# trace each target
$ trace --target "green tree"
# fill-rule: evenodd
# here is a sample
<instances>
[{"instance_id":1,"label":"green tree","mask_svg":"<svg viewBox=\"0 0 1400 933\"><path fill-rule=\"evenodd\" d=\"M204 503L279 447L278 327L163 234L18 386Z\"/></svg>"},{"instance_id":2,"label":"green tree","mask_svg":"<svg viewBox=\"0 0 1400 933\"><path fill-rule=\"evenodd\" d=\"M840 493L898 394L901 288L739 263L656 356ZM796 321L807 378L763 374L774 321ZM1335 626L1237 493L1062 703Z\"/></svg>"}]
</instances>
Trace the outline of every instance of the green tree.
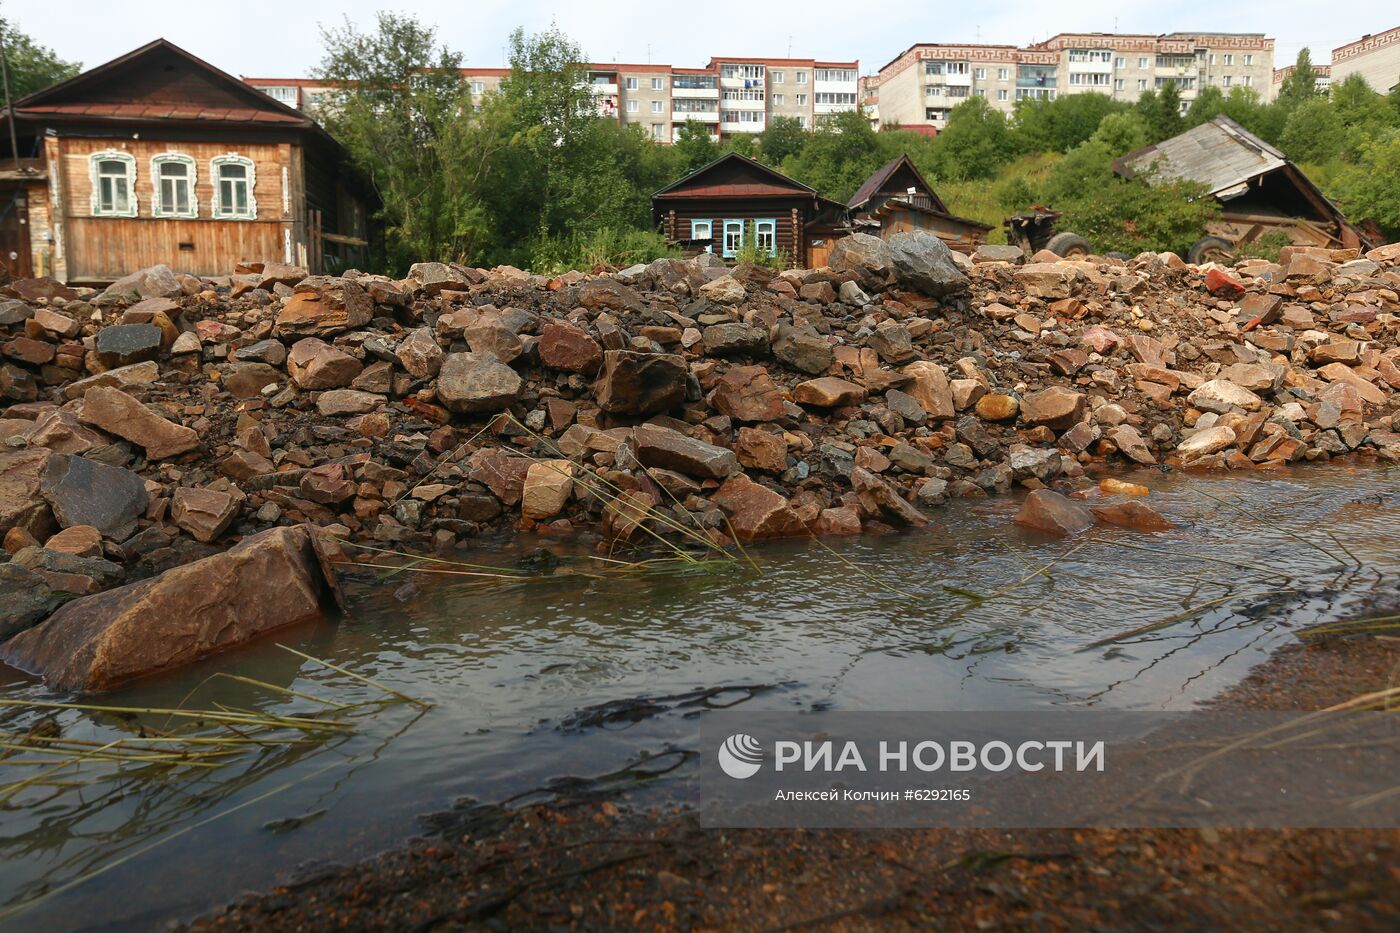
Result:
<instances>
[{"instance_id":1,"label":"green tree","mask_svg":"<svg viewBox=\"0 0 1400 933\"><path fill-rule=\"evenodd\" d=\"M1129 111L1107 115L1101 122L1091 139L1103 144L1108 152L1115 158L1146 146L1151 142L1150 131L1146 120L1136 112Z\"/></svg>"},{"instance_id":2,"label":"green tree","mask_svg":"<svg viewBox=\"0 0 1400 933\"><path fill-rule=\"evenodd\" d=\"M1344 127L1337 111L1327 98L1316 96L1296 105L1288 117L1280 141L1280 147L1289 158L1296 162L1323 162L1338 155L1342 149Z\"/></svg>"},{"instance_id":3,"label":"green tree","mask_svg":"<svg viewBox=\"0 0 1400 933\"><path fill-rule=\"evenodd\" d=\"M1062 95L1053 100L1026 98L1015 102L1011 124L1017 150L1021 152L1067 152L1090 137L1106 115L1127 109L1127 105L1113 100L1105 95L1096 93Z\"/></svg>"},{"instance_id":4,"label":"green tree","mask_svg":"<svg viewBox=\"0 0 1400 933\"><path fill-rule=\"evenodd\" d=\"M864 180L887 160L866 115L858 110L837 114L817 128L800 154L784 160L781 170L786 174L813 187L824 196L841 201L847 200Z\"/></svg>"},{"instance_id":5,"label":"green tree","mask_svg":"<svg viewBox=\"0 0 1400 933\"><path fill-rule=\"evenodd\" d=\"M1186 128L1193 128L1208 122L1226 111L1226 100L1223 92L1218 86L1210 85L1201 89L1197 97L1189 106L1185 119Z\"/></svg>"},{"instance_id":6,"label":"green tree","mask_svg":"<svg viewBox=\"0 0 1400 933\"><path fill-rule=\"evenodd\" d=\"M1148 119L1150 131L1155 141L1161 141L1177 135L1184 130L1185 122L1182 115L1180 90L1174 80L1168 79L1156 97L1156 109Z\"/></svg>"},{"instance_id":7,"label":"green tree","mask_svg":"<svg viewBox=\"0 0 1400 933\"><path fill-rule=\"evenodd\" d=\"M710 129L706 125L694 120L688 119L681 128L674 144L682 173L689 173L707 164L720 156L723 151L718 142L712 138Z\"/></svg>"},{"instance_id":8,"label":"green tree","mask_svg":"<svg viewBox=\"0 0 1400 933\"><path fill-rule=\"evenodd\" d=\"M1400 164L1400 130L1393 129L1367 142L1362 148L1355 163L1343 166L1340 170L1333 190L1327 192L1337 198L1348 217L1354 220L1374 220L1391 241L1400 240L1400 174L1395 167Z\"/></svg>"},{"instance_id":9,"label":"green tree","mask_svg":"<svg viewBox=\"0 0 1400 933\"><path fill-rule=\"evenodd\" d=\"M1281 83L1277 98L1278 103L1288 109L1320 96L1316 84L1316 72L1311 63L1310 50L1304 46L1299 52L1293 70Z\"/></svg>"},{"instance_id":10,"label":"green tree","mask_svg":"<svg viewBox=\"0 0 1400 933\"><path fill-rule=\"evenodd\" d=\"M2 33L8 67L8 78L11 97L16 100L78 74L81 67L79 63L64 61L52 50L36 43L15 24L0 18L0 33Z\"/></svg>"},{"instance_id":11,"label":"green tree","mask_svg":"<svg viewBox=\"0 0 1400 933\"><path fill-rule=\"evenodd\" d=\"M945 128L935 140L935 155L938 177L951 180L981 179L991 177L1015 155L1015 147L1005 115L993 108L983 97L972 97L952 109Z\"/></svg>"},{"instance_id":12,"label":"green tree","mask_svg":"<svg viewBox=\"0 0 1400 933\"><path fill-rule=\"evenodd\" d=\"M767 127L758 137L758 146L759 158L768 165L775 166L781 165L785 159L799 155L806 144L809 134L798 118L786 116L776 116L771 119Z\"/></svg>"},{"instance_id":13,"label":"green tree","mask_svg":"<svg viewBox=\"0 0 1400 933\"><path fill-rule=\"evenodd\" d=\"M397 271L422 258L456 258L472 252L474 233L463 228L448 209L457 179L446 171L447 139L464 142L458 122L470 120L471 110L459 76L460 56L437 42L435 31L411 16L380 12L373 32L363 32L347 19L341 27L321 30L325 54L315 74L336 88L320 115L325 126L345 147L351 159L371 183L382 204L378 218L383 224L388 265Z\"/></svg>"}]
</instances>

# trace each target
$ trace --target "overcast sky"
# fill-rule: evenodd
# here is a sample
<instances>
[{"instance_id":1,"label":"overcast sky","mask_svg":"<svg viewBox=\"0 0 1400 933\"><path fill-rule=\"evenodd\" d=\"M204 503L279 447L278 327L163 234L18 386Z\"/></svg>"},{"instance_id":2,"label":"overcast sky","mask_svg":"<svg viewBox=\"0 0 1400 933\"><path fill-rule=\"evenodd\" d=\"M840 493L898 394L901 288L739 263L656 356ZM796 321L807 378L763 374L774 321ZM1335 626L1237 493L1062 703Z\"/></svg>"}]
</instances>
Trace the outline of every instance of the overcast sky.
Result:
<instances>
[{"instance_id":1,"label":"overcast sky","mask_svg":"<svg viewBox=\"0 0 1400 933\"><path fill-rule=\"evenodd\" d=\"M320 26L337 24L347 17L363 27L373 25L375 10L387 8L410 13L437 27L440 40L461 53L469 66L502 66L506 36L517 26L536 31L556 22L595 61L650 62L697 68L714 55L860 60L861 72L871 74L914 42L976 42L1024 44L1061 32L1261 31L1276 39L1275 65L1293 62L1300 47L1311 46L1314 62L1328 62L1331 48L1400 25L1400 6L1393 0L1347 0L1340 2L1258 0L1109 3L1096 0L948 4L898 0L859 4L850 0L745 0L734 5L630 0L561 3L536 0L412 0L342 0L335 4L287 0L243 0L233 3L198 0L52 0L20 4L4 0L0 13L65 58L94 66L162 36L234 75L263 77L303 76L321 59Z\"/></svg>"}]
</instances>

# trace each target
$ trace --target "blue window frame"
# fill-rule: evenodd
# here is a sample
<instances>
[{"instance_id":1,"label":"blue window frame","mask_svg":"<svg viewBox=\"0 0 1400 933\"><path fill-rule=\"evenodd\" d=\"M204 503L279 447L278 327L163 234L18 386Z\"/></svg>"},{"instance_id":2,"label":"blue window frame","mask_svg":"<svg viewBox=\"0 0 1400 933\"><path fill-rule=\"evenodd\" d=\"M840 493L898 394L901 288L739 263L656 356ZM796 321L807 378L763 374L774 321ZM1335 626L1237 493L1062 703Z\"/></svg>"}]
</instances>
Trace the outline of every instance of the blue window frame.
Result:
<instances>
[{"instance_id":1,"label":"blue window frame","mask_svg":"<svg viewBox=\"0 0 1400 933\"><path fill-rule=\"evenodd\" d=\"M725 219L723 225L722 256L727 257L734 257L743 246L744 238L744 221L740 219Z\"/></svg>"},{"instance_id":2,"label":"blue window frame","mask_svg":"<svg viewBox=\"0 0 1400 933\"><path fill-rule=\"evenodd\" d=\"M709 220L690 220L690 239L693 241L712 241L713 237L713 221ZM705 245L705 252L712 252L713 246L712 242Z\"/></svg>"},{"instance_id":3,"label":"blue window frame","mask_svg":"<svg viewBox=\"0 0 1400 933\"><path fill-rule=\"evenodd\" d=\"M754 241L757 249L771 256L776 256L777 252L776 239L776 219L758 219L754 221Z\"/></svg>"}]
</instances>

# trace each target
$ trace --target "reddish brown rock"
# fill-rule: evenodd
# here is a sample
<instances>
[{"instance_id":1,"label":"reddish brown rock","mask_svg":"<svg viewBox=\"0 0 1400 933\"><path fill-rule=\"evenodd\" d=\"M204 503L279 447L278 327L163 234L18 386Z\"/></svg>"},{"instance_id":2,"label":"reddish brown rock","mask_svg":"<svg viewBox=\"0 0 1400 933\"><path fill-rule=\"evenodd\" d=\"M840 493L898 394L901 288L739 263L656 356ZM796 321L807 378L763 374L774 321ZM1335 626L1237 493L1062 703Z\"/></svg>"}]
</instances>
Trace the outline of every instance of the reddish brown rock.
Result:
<instances>
[{"instance_id":1,"label":"reddish brown rock","mask_svg":"<svg viewBox=\"0 0 1400 933\"><path fill-rule=\"evenodd\" d=\"M857 404L866 398L866 391L863 387L849 381L835 377L823 377L799 383L793 390L793 398L797 403L814 407L829 408Z\"/></svg>"},{"instance_id":2,"label":"reddish brown rock","mask_svg":"<svg viewBox=\"0 0 1400 933\"><path fill-rule=\"evenodd\" d=\"M706 443L671 429L654 424L643 424L636 427L633 438L637 460L645 466L662 468L705 479L723 479L740 469L735 454L729 449Z\"/></svg>"},{"instance_id":3,"label":"reddish brown rock","mask_svg":"<svg viewBox=\"0 0 1400 933\"><path fill-rule=\"evenodd\" d=\"M287 371L297 386L306 390L324 390L348 387L362 371L362 364L354 357L313 336L298 341L292 346L287 359Z\"/></svg>"},{"instance_id":4,"label":"reddish brown rock","mask_svg":"<svg viewBox=\"0 0 1400 933\"><path fill-rule=\"evenodd\" d=\"M1176 527L1155 509L1140 501L1132 500L1125 502L1093 507L1091 510L1098 522L1141 531L1165 531Z\"/></svg>"},{"instance_id":5,"label":"reddish brown rock","mask_svg":"<svg viewBox=\"0 0 1400 933\"><path fill-rule=\"evenodd\" d=\"M373 300L357 285L344 279L331 279L324 288L300 290L303 286L285 301L275 320L273 331L277 337L321 337L330 336L367 325L373 315Z\"/></svg>"},{"instance_id":6,"label":"reddish brown rock","mask_svg":"<svg viewBox=\"0 0 1400 933\"><path fill-rule=\"evenodd\" d=\"M470 479L486 486L506 507L512 507L521 501L525 481L531 462L527 458L508 455L496 450L482 450L474 453L468 461L468 475Z\"/></svg>"},{"instance_id":7,"label":"reddish brown rock","mask_svg":"<svg viewBox=\"0 0 1400 933\"><path fill-rule=\"evenodd\" d=\"M754 423L774 421L783 416L783 393L762 365L732 367L721 378L711 397L711 402L717 410L738 421Z\"/></svg>"},{"instance_id":8,"label":"reddish brown rock","mask_svg":"<svg viewBox=\"0 0 1400 933\"><path fill-rule=\"evenodd\" d=\"M873 517L879 517L899 525L921 527L927 524L927 520L919 510L905 500L891 484L863 467L854 467L851 476L852 486L865 513Z\"/></svg>"},{"instance_id":9,"label":"reddish brown rock","mask_svg":"<svg viewBox=\"0 0 1400 933\"><path fill-rule=\"evenodd\" d=\"M957 416L952 391L945 369L936 363L925 361L916 361L905 366L901 371L904 375L912 377L913 381L902 390L915 399L929 418L946 420Z\"/></svg>"},{"instance_id":10,"label":"reddish brown rock","mask_svg":"<svg viewBox=\"0 0 1400 933\"><path fill-rule=\"evenodd\" d=\"M237 515L241 504L240 499L226 492L205 488L180 487L175 491L171 513L173 522L201 542L210 543L224 533Z\"/></svg>"},{"instance_id":11,"label":"reddish brown rock","mask_svg":"<svg viewBox=\"0 0 1400 933\"><path fill-rule=\"evenodd\" d=\"M1219 268L1212 268L1207 273L1205 280L1205 287L1212 295L1225 298L1237 298L1244 294L1245 290L1244 285L1236 278Z\"/></svg>"},{"instance_id":12,"label":"reddish brown rock","mask_svg":"<svg viewBox=\"0 0 1400 933\"><path fill-rule=\"evenodd\" d=\"M51 454L46 449L31 449L11 450L0 448L0 535L6 534L16 527L22 529L35 539L45 539L56 526L49 507L40 494L41 482L45 466Z\"/></svg>"},{"instance_id":13,"label":"reddish brown rock","mask_svg":"<svg viewBox=\"0 0 1400 933\"><path fill-rule=\"evenodd\" d=\"M99 558L103 556L101 533L95 527L84 525L76 525L58 532L42 544L45 549L89 558Z\"/></svg>"},{"instance_id":14,"label":"reddish brown rock","mask_svg":"<svg viewBox=\"0 0 1400 933\"><path fill-rule=\"evenodd\" d=\"M190 428L170 421L119 389L107 387L95 387L85 394L78 417L81 421L139 445L145 449L148 459L159 460L185 453L198 447L200 441L198 433Z\"/></svg>"},{"instance_id":15,"label":"reddish brown rock","mask_svg":"<svg viewBox=\"0 0 1400 933\"><path fill-rule=\"evenodd\" d=\"M1021 415L1025 423L1034 426L1043 425L1054 430L1067 430L1084 419L1088 408L1088 398L1082 393L1059 386L1054 386L1028 394L1021 399Z\"/></svg>"},{"instance_id":16,"label":"reddish brown rock","mask_svg":"<svg viewBox=\"0 0 1400 933\"><path fill-rule=\"evenodd\" d=\"M38 626L20 633L0 647L0 659L22 670L41 676L52 689L102 691L139 677L182 665L286 626L316 618L334 603L335 583L326 576L313 548L311 526L279 527L249 538L229 551L177 567L154 578L69 602Z\"/></svg>"},{"instance_id":17,"label":"reddish brown rock","mask_svg":"<svg viewBox=\"0 0 1400 933\"><path fill-rule=\"evenodd\" d=\"M580 328L563 322L551 321L541 329L538 350L542 363L549 368L591 376L597 373L603 359L603 351L597 342Z\"/></svg>"},{"instance_id":18,"label":"reddish brown rock","mask_svg":"<svg viewBox=\"0 0 1400 933\"><path fill-rule=\"evenodd\" d=\"M562 512L574 488L575 465L568 460L554 459L530 463L522 488L522 514L525 518L539 521L552 518Z\"/></svg>"},{"instance_id":19,"label":"reddish brown rock","mask_svg":"<svg viewBox=\"0 0 1400 933\"><path fill-rule=\"evenodd\" d=\"M735 451L739 461L744 467L772 473L782 473L787 467L787 444L781 433L744 426L740 428L736 436Z\"/></svg>"},{"instance_id":20,"label":"reddish brown rock","mask_svg":"<svg viewBox=\"0 0 1400 933\"><path fill-rule=\"evenodd\" d=\"M351 498L355 495L355 486L351 472L344 464L331 462L314 467L303 474L299 482L299 488L302 495L311 501L325 505L335 505Z\"/></svg>"},{"instance_id":21,"label":"reddish brown rock","mask_svg":"<svg viewBox=\"0 0 1400 933\"><path fill-rule=\"evenodd\" d=\"M625 350L606 350L604 354L602 368L594 385L594 395L600 409L611 414L642 417L667 411L683 403L686 395L686 380L688 369L682 357L670 354L654 354Z\"/></svg>"},{"instance_id":22,"label":"reddish brown rock","mask_svg":"<svg viewBox=\"0 0 1400 933\"><path fill-rule=\"evenodd\" d=\"M782 495L757 483L740 473L728 479L711 498L724 511L735 534L742 539L750 540L791 536L807 532L800 518Z\"/></svg>"},{"instance_id":23,"label":"reddish brown rock","mask_svg":"<svg viewBox=\"0 0 1400 933\"><path fill-rule=\"evenodd\" d=\"M1048 489L1040 489L1029 493L1014 522L1023 527L1058 536L1069 536L1083 532L1094 525L1094 514L1086 507Z\"/></svg>"}]
</instances>

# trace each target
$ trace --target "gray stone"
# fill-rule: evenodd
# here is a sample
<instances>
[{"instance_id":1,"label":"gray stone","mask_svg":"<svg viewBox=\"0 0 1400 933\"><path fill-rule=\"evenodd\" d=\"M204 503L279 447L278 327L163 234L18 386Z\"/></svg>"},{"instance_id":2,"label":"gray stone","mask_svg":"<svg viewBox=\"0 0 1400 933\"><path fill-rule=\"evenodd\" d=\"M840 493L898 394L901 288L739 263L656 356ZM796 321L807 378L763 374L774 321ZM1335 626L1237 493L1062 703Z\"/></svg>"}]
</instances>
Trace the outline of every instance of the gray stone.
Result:
<instances>
[{"instance_id":1,"label":"gray stone","mask_svg":"<svg viewBox=\"0 0 1400 933\"><path fill-rule=\"evenodd\" d=\"M680 432L657 425L643 424L636 427L633 436L637 460L646 466L672 470L695 477L714 479L724 479L740 469L734 451L692 438Z\"/></svg>"},{"instance_id":2,"label":"gray stone","mask_svg":"<svg viewBox=\"0 0 1400 933\"><path fill-rule=\"evenodd\" d=\"M287 358L287 349L280 341L273 339L265 339L235 350L232 354L233 360L264 363L273 366L281 366Z\"/></svg>"},{"instance_id":3,"label":"gray stone","mask_svg":"<svg viewBox=\"0 0 1400 933\"><path fill-rule=\"evenodd\" d=\"M47 460L40 484L40 494L49 504L60 526L89 525L95 527L106 537L120 540L128 537L135 530L136 520L146 512L149 500L144 480L133 472L73 455L54 454Z\"/></svg>"},{"instance_id":4,"label":"gray stone","mask_svg":"<svg viewBox=\"0 0 1400 933\"><path fill-rule=\"evenodd\" d=\"M907 421L917 424L922 424L926 421L928 416L925 410L914 397L902 391L895 389L889 389L885 395L886 406Z\"/></svg>"},{"instance_id":5,"label":"gray stone","mask_svg":"<svg viewBox=\"0 0 1400 933\"><path fill-rule=\"evenodd\" d=\"M702 332L703 345L706 355L713 356L746 355L761 355L766 353L768 345L766 335L760 329L746 324L734 322L713 325L705 328Z\"/></svg>"},{"instance_id":6,"label":"gray stone","mask_svg":"<svg viewBox=\"0 0 1400 933\"><path fill-rule=\"evenodd\" d=\"M156 359L161 348L162 333L159 327L153 324L120 324L106 327L99 331L96 338L97 354L102 363L109 367L121 367Z\"/></svg>"},{"instance_id":7,"label":"gray stone","mask_svg":"<svg viewBox=\"0 0 1400 933\"><path fill-rule=\"evenodd\" d=\"M830 344L812 328L783 325L779 331L779 335L772 348L774 356L792 369L812 375L822 375L834 364L834 351Z\"/></svg>"},{"instance_id":8,"label":"gray stone","mask_svg":"<svg viewBox=\"0 0 1400 933\"><path fill-rule=\"evenodd\" d=\"M948 248L938 236L924 231L912 231L894 234L887 242L898 281L901 285L934 298L941 298L964 293L970 289L970 281L955 263Z\"/></svg>"},{"instance_id":9,"label":"gray stone","mask_svg":"<svg viewBox=\"0 0 1400 933\"><path fill-rule=\"evenodd\" d=\"M438 375L437 392L439 400L452 411L461 414L500 412L519 399L524 384L519 374L490 353L454 353L448 355Z\"/></svg>"},{"instance_id":10,"label":"gray stone","mask_svg":"<svg viewBox=\"0 0 1400 933\"><path fill-rule=\"evenodd\" d=\"M42 576L23 566L12 562L0 564L0 593L4 593L4 599L0 601L0 642L40 622L55 610L63 600L48 584Z\"/></svg>"},{"instance_id":11,"label":"gray stone","mask_svg":"<svg viewBox=\"0 0 1400 933\"><path fill-rule=\"evenodd\" d=\"M889 243L871 234L856 233L839 239L833 247L828 259L828 267L837 273L852 272L856 274L860 283L866 287L883 288L895 282L895 266Z\"/></svg>"}]
</instances>

